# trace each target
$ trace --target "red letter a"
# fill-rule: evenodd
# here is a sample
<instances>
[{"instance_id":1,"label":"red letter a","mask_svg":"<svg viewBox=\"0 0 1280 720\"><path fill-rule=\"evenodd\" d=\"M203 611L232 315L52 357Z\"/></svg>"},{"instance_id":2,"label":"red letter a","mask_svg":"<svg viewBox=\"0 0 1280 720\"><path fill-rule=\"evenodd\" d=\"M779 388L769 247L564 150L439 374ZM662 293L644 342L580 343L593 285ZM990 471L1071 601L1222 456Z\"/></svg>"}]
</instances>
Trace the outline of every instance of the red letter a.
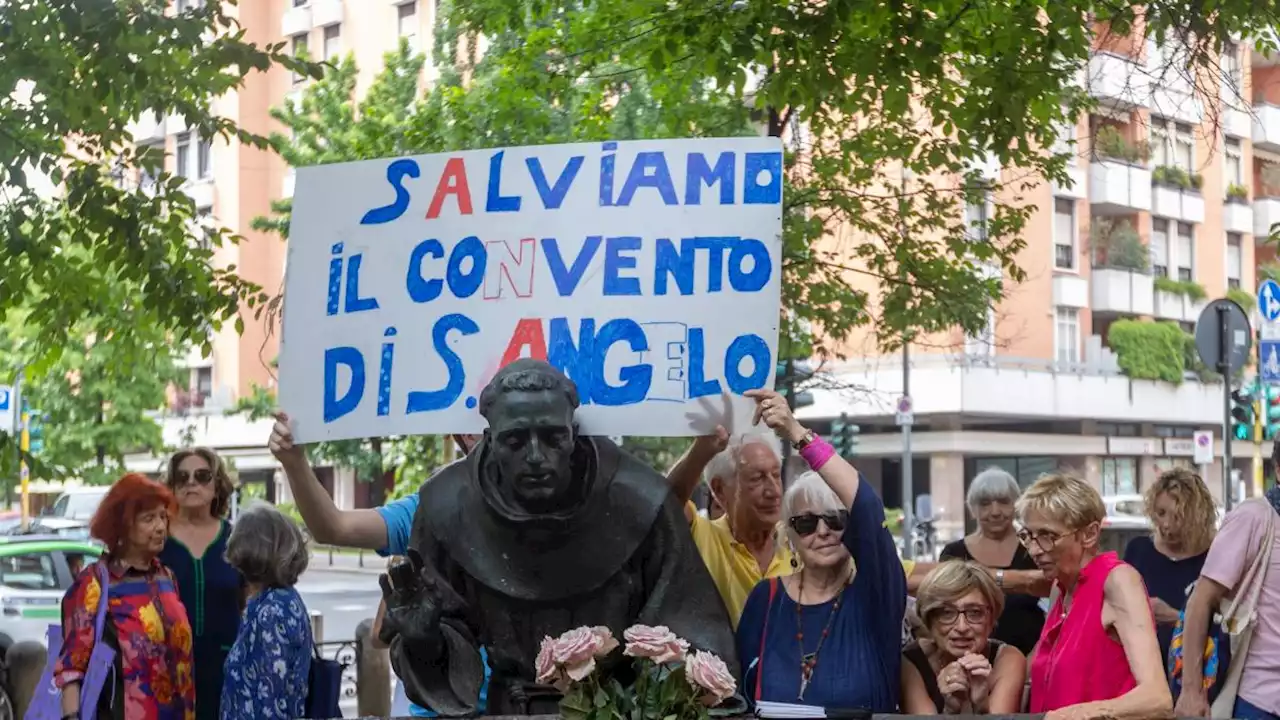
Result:
<instances>
[{"instance_id":1,"label":"red letter a","mask_svg":"<svg viewBox=\"0 0 1280 720\"><path fill-rule=\"evenodd\" d=\"M546 361L547 357L547 351L541 318L526 318L520 320L512 336L501 361L503 367L522 357L522 349L527 346L530 350L529 357L535 359Z\"/></svg>"},{"instance_id":2,"label":"red letter a","mask_svg":"<svg viewBox=\"0 0 1280 720\"><path fill-rule=\"evenodd\" d=\"M454 195L457 199L460 215L472 215L472 207L471 200L464 162L461 158L453 158L448 160L439 181L425 219L436 219L439 215L446 195Z\"/></svg>"}]
</instances>

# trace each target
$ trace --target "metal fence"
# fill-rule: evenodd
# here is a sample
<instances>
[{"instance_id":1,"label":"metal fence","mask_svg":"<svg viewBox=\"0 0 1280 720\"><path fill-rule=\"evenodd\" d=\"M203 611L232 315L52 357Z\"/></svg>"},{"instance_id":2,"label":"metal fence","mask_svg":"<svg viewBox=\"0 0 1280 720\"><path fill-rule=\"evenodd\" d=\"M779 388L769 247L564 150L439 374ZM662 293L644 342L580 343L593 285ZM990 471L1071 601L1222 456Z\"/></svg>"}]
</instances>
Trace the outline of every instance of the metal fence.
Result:
<instances>
[{"instance_id":1,"label":"metal fence","mask_svg":"<svg viewBox=\"0 0 1280 720\"><path fill-rule=\"evenodd\" d=\"M343 667L341 685L340 702L344 703L353 702L357 696L357 664L358 650L356 640L324 642L316 644L317 651L322 658L338 662Z\"/></svg>"}]
</instances>

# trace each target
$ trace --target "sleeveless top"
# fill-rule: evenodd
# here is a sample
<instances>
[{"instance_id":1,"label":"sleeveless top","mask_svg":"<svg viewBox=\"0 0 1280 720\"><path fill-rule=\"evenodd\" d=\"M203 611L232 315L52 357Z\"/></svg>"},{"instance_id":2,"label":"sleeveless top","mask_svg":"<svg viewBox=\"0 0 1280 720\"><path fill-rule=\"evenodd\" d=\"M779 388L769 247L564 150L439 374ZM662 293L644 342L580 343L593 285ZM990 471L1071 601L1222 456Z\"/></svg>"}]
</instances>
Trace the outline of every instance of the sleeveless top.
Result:
<instances>
[{"instance_id":1,"label":"sleeveless top","mask_svg":"<svg viewBox=\"0 0 1280 720\"><path fill-rule=\"evenodd\" d=\"M912 642L903 648L903 658L916 667L920 674L927 690L936 707L936 711L941 715L944 711L944 698L940 691L936 673L933 669L926 654L917 642ZM1005 643L995 640L989 640L983 655L994 668L998 653Z\"/></svg>"},{"instance_id":2,"label":"sleeveless top","mask_svg":"<svg viewBox=\"0 0 1280 720\"><path fill-rule=\"evenodd\" d=\"M1072 607L1064 617L1063 606L1065 593L1060 591L1049 613L1030 671L1030 713L1038 714L1082 703L1115 699L1137 686L1122 644L1108 634L1102 623L1105 583L1112 570L1122 564L1115 552L1099 554L1081 570L1074 592Z\"/></svg>"}]
</instances>

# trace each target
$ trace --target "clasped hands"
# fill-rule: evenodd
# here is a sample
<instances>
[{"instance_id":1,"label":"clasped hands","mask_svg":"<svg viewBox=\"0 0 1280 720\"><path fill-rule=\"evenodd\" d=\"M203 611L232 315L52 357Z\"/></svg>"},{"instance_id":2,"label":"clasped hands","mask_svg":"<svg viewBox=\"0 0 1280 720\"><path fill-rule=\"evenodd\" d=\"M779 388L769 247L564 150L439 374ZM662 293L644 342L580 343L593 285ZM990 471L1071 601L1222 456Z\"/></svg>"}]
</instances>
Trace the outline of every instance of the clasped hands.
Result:
<instances>
[{"instance_id":1,"label":"clasped hands","mask_svg":"<svg viewBox=\"0 0 1280 720\"><path fill-rule=\"evenodd\" d=\"M965 712L980 713L985 712L990 688L989 677L992 669L990 663L984 656L974 653L968 653L942 668L938 674L938 687L944 699L944 709L949 715Z\"/></svg>"}]
</instances>

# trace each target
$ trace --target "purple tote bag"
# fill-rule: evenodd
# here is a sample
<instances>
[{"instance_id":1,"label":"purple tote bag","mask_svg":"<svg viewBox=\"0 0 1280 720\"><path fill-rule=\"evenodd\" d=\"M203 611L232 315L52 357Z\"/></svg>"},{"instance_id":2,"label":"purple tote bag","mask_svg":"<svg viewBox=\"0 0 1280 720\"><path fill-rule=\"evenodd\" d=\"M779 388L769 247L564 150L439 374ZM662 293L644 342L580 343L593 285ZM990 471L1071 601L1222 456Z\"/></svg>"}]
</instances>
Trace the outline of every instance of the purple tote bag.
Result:
<instances>
[{"instance_id":1,"label":"purple tote bag","mask_svg":"<svg viewBox=\"0 0 1280 720\"><path fill-rule=\"evenodd\" d=\"M80 704L80 720L97 720L98 701L108 678L114 672L116 651L102 643L108 600L109 579L105 562L99 560L98 567L101 591L95 626L94 644L86 672L81 685ZM62 648L63 634L60 625L51 625L48 629L48 658L46 668L35 690L24 720L60 720L63 716L61 701L61 692L54 683L54 669Z\"/></svg>"}]
</instances>

